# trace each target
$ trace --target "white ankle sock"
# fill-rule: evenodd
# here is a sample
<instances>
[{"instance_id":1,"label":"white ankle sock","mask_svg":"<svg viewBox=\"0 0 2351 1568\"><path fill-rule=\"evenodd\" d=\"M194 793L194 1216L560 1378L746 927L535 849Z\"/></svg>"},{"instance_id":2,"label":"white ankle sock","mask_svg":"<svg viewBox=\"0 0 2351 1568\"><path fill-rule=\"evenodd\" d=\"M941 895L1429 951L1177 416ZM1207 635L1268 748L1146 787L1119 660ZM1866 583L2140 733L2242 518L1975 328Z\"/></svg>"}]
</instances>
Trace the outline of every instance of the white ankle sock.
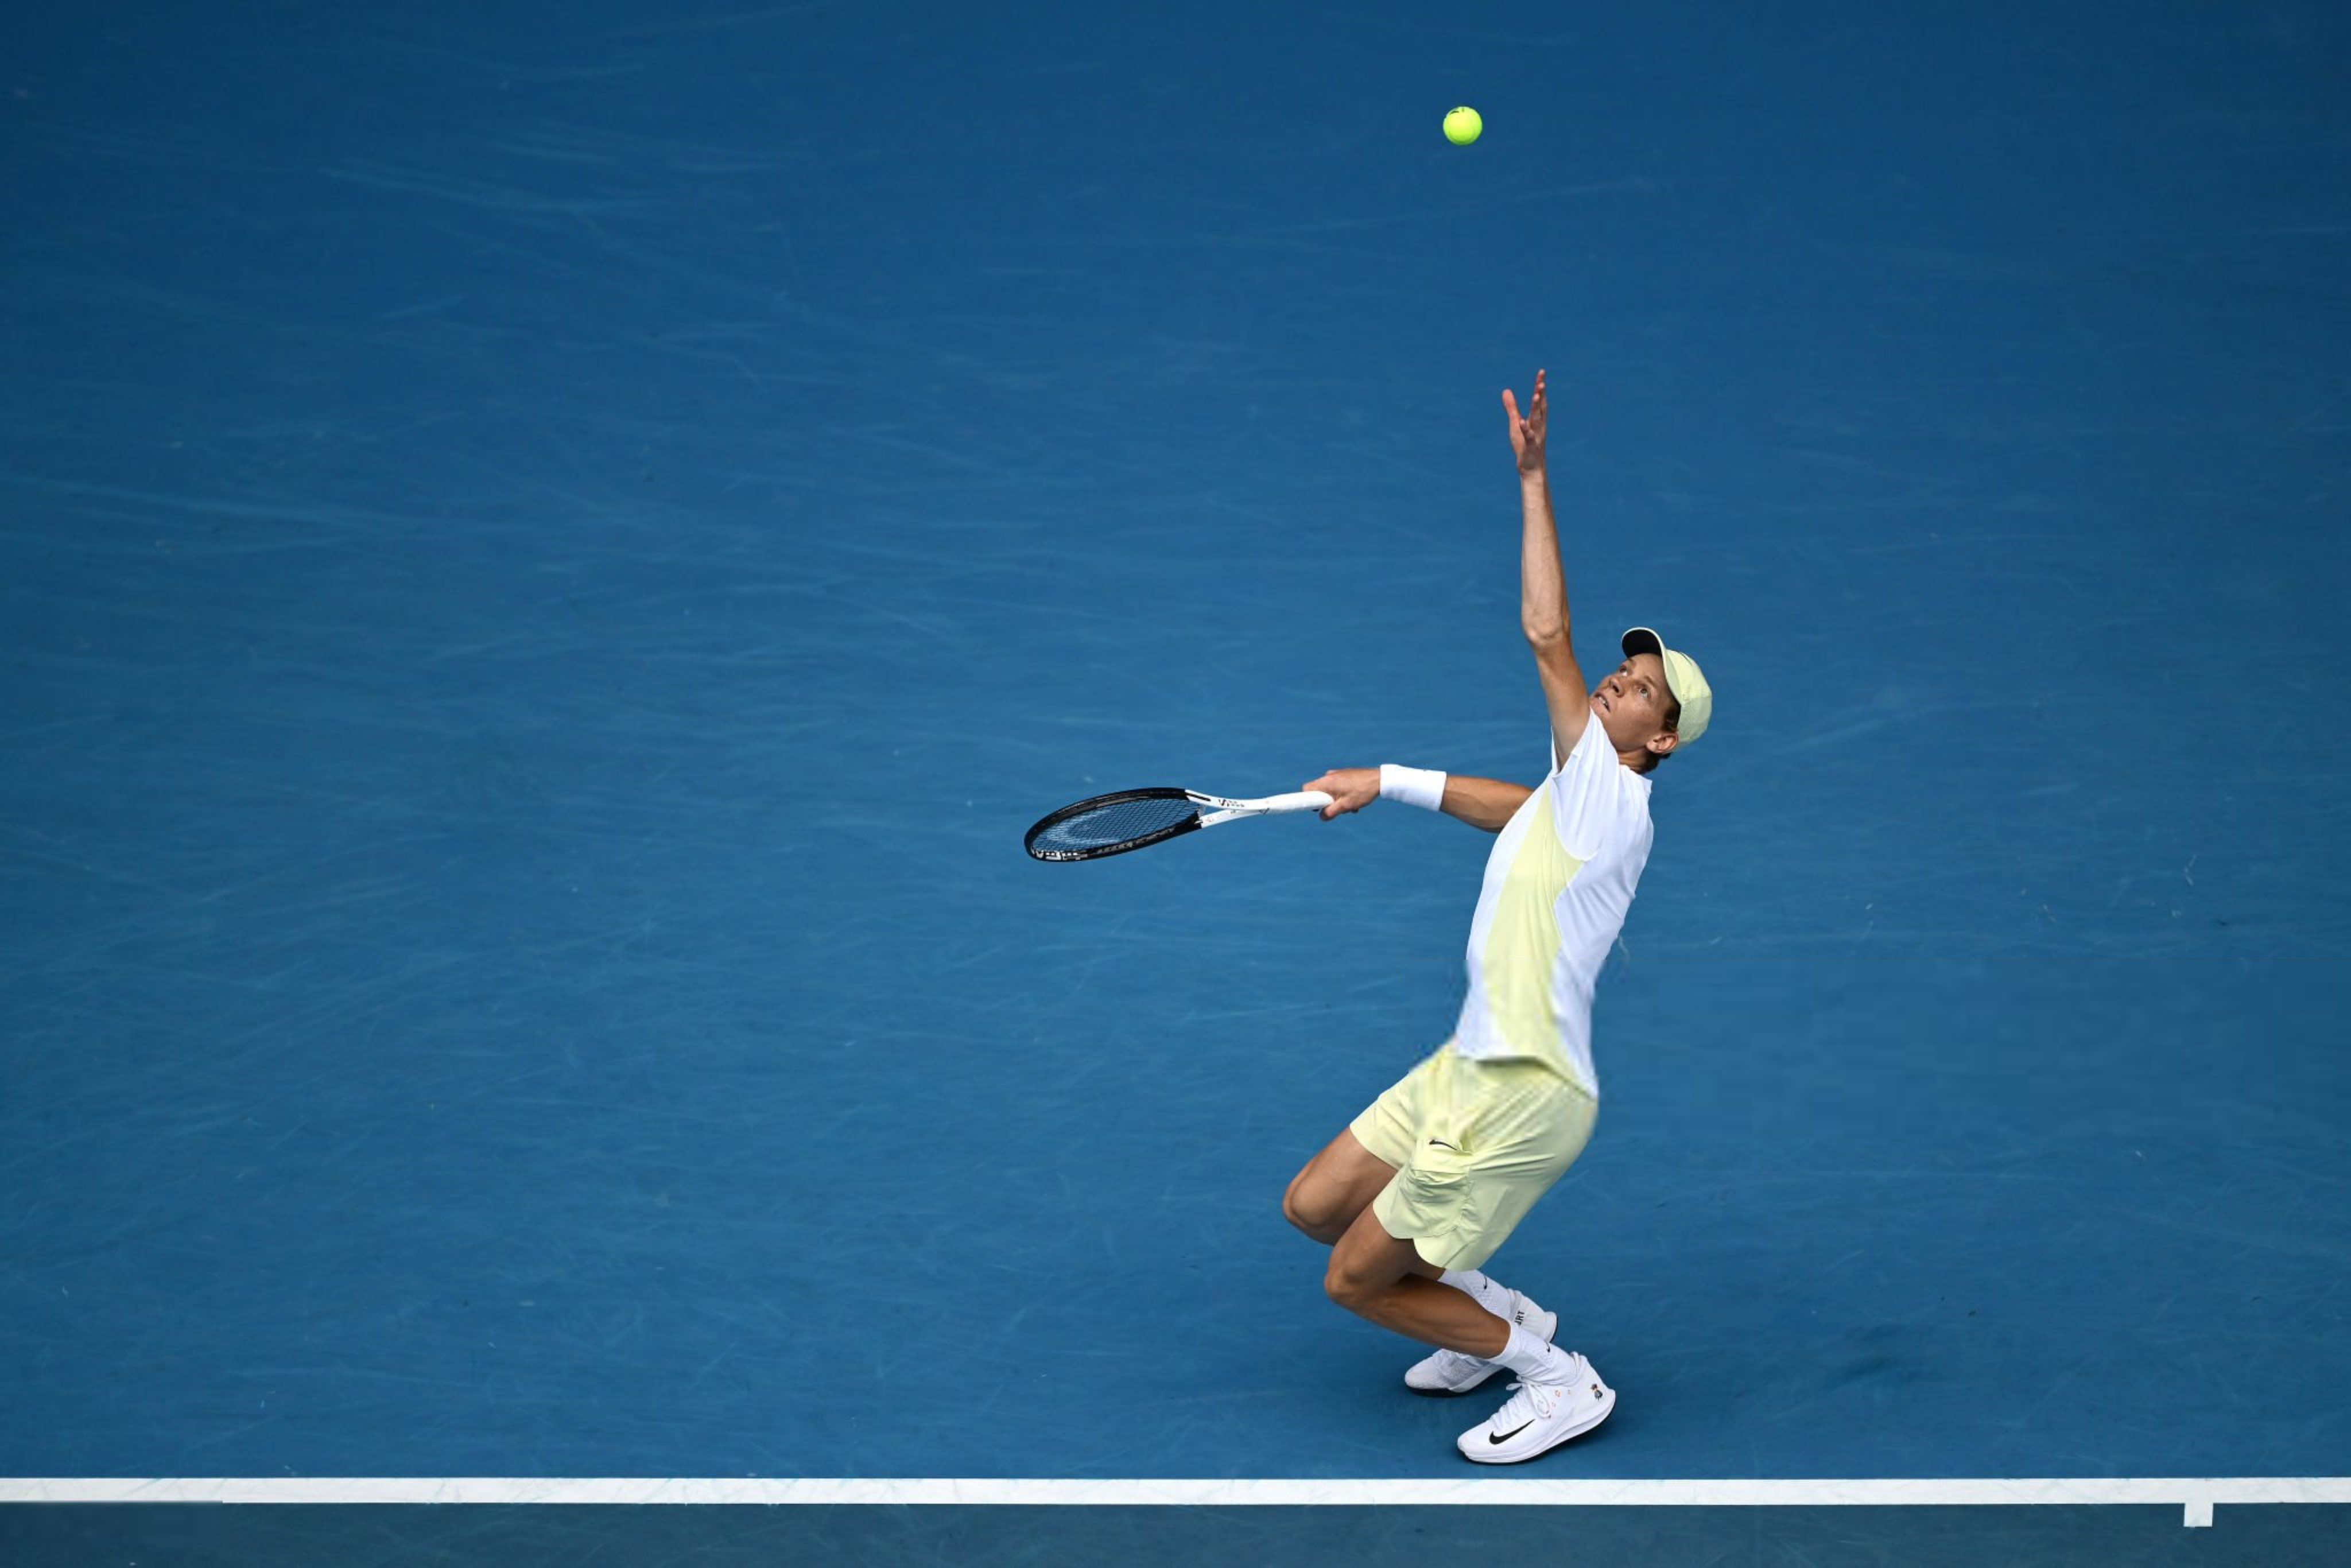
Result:
<instances>
[{"instance_id":1,"label":"white ankle sock","mask_svg":"<svg viewBox=\"0 0 2351 1568\"><path fill-rule=\"evenodd\" d=\"M1514 1292L1484 1275L1480 1270L1446 1270L1441 1277L1441 1282L1470 1295L1486 1311L1507 1321L1510 1319L1515 1306Z\"/></svg>"},{"instance_id":2,"label":"white ankle sock","mask_svg":"<svg viewBox=\"0 0 2351 1568\"><path fill-rule=\"evenodd\" d=\"M1570 1378L1573 1355L1534 1336L1522 1327L1514 1324L1510 1327L1508 1345L1496 1361L1529 1382L1564 1383Z\"/></svg>"}]
</instances>

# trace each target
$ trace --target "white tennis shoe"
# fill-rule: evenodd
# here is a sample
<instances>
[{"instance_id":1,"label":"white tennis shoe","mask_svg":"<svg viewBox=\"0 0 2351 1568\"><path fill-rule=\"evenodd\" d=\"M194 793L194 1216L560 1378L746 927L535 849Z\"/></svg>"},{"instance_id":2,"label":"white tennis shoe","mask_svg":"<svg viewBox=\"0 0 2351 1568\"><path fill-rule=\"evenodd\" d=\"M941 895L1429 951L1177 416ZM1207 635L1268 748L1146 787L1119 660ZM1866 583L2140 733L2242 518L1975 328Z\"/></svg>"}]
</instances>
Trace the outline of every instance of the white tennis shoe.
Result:
<instances>
[{"instance_id":1,"label":"white tennis shoe","mask_svg":"<svg viewBox=\"0 0 2351 1568\"><path fill-rule=\"evenodd\" d=\"M1453 1396L1469 1392L1501 1368L1499 1363L1441 1348L1409 1368L1405 1375L1405 1385L1414 1392L1431 1396ZM1512 1314L1506 1320L1549 1343L1557 1328L1557 1314L1546 1312L1521 1293L1512 1291Z\"/></svg>"},{"instance_id":2,"label":"white tennis shoe","mask_svg":"<svg viewBox=\"0 0 2351 1568\"><path fill-rule=\"evenodd\" d=\"M1616 1396L1583 1355L1570 1353L1568 1375L1564 1381L1517 1382L1510 1385L1511 1396L1489 1421L1462 1434L1457 1442L1460 1452L1473 1462L1495 1464L1524 1462L1599 1426L1613 1410Z\"/></svg>"}]
</instances>

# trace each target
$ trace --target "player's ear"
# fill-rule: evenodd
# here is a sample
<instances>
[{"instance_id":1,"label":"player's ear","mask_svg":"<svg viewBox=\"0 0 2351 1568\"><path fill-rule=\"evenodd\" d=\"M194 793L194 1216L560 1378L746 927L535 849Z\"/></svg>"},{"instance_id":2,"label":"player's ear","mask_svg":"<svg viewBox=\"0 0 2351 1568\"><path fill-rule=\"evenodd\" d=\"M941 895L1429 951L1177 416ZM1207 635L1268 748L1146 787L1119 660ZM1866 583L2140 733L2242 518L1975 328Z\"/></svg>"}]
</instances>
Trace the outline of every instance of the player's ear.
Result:
<instances>
[{"instance_id":1,"label":"player's ear","mask_svg":"<svg viewBox=\"0 0 2351 1568\"><path fill-rule=\"evenodd\" d=\"M1678 744L1678 736L1671 731L1661 731L1647 742L1647 748L1661 758L1670 753Z\"/></svg>"}]
</instances>

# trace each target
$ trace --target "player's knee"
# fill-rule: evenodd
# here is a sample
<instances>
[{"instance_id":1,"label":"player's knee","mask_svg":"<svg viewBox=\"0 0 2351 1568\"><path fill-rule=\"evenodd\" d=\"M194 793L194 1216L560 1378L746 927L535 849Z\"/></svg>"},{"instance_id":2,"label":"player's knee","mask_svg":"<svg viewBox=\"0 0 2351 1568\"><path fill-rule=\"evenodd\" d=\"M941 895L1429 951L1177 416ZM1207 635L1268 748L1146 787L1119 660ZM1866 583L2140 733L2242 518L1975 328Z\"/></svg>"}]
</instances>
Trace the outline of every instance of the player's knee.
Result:
<instances>
[{"instance_id":1,"label":"player's knee","mask_svg":"<svg viewBox=\"0 0 2351 1568\"><path fill-rule=\"evenodd\" d=\"M1302 1172L1289 1186L1282 1197L1281 1207L1285 1219L1294 1227L1311 1236L1315 1235L1320 1226L1305 1196L1306 1174Z\"/></svg>"},{"instance_id":2,"label":"player's knee","mask_svg":"<svg viewBox=\"0 0 2351 1568\"><path fill-rule=\"evenodd\" d=\"M1302 1174L1290 1184L1282 1199L1282 1209L1285 1218L1297 1228L1312 1239L1329 1244L1336 1239L1353 1218L1340 1216L1327 1193L1309 1183Z\"/></svg>"},{"instance_id":3,"label":"player's knee","mask_svg":"<svg viewBox=\"0 0 2351 1568\"><path fill-rule=\"evenodd\" d=\"M1357 1311L1370 1292L1366 1283L1361 1277L1343 1267L1335 1253L1332 1263L1326 1270L1324 1284L1325 1292L1331 1301L1350 1311Z\"/></svg>"}]
</instances>

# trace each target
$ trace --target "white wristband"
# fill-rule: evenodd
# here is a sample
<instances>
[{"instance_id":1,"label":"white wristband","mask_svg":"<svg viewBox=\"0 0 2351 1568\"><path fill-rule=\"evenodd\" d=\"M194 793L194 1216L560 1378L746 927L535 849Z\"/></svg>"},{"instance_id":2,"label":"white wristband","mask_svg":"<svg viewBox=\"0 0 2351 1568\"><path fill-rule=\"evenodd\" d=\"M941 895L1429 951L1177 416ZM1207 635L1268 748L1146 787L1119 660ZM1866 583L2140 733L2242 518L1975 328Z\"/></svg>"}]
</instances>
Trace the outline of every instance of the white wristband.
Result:
<instances>
[{"instance_id":1,"label":"white wristband","mask_svg":"<svg viewBox=\"0 0 2351 1568\"><path fill-rule=\"evenodd\" d=\"M1380 795L1382 799L1397 800L1430 810L1441 810L1447 775L1443 772L1384 763L1380 768Z\"/></svg>"}]
</instances>

